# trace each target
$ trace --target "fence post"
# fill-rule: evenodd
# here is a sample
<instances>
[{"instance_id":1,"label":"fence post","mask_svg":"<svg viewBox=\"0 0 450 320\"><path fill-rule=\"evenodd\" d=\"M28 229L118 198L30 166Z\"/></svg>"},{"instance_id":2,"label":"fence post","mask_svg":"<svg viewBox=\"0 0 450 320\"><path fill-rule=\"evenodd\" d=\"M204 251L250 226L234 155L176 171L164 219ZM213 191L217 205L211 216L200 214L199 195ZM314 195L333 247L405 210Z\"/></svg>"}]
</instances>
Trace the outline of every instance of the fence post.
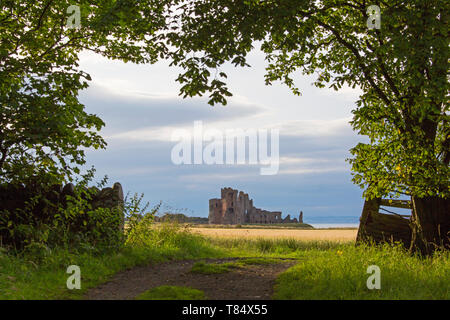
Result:
<instances>
[{"instance_id":1,"label":"fence post","mask_svg":"<svg viewBox=\"0 0 450 320\"><path fill-rule=\"evenodd\" d=\"M381 198L373 198L375 199L366 200L363 207L362 214L360 218L360 223L357 235L356 243L361 242L367 239L365 227L368 221L370 221L370 217L372 212L378 213L381 201Z\"/></svg>"}]
</instances>

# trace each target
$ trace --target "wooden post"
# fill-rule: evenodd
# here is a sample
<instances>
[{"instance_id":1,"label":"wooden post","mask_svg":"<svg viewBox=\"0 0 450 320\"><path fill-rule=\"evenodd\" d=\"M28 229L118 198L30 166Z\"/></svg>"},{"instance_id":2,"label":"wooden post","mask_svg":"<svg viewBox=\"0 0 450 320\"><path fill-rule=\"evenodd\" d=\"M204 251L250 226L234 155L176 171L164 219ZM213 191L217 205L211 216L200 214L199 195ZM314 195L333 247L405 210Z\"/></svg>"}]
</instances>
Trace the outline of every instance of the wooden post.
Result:
<instances>
[{"instance_id":1,"label":"wooden post","mask_svg":"<svg viewBox=\"0 0 450 320\"><path fill-rule=\"evenodd\" d=\"M365 227L368 221L370 221L372 212L378 213L381 201L381 198L374 198L376 199L367 200L365 201L361 217L360 218L360 223L357 235L356 243L361 242L365 240L367 240L366 232L365 231Z\"/></svg>"},{"instance_id":2,"label":"wooden post","mask_svg":"<svg viewBox=\"0 0 450 320\"><path fill-rule=\"evenodd\" d=\"M383 206L393 207L397 208L412 209L411 201L407 200L400 200L386 199L382 199L380 205Z\"/></svg>"}]
</instances>

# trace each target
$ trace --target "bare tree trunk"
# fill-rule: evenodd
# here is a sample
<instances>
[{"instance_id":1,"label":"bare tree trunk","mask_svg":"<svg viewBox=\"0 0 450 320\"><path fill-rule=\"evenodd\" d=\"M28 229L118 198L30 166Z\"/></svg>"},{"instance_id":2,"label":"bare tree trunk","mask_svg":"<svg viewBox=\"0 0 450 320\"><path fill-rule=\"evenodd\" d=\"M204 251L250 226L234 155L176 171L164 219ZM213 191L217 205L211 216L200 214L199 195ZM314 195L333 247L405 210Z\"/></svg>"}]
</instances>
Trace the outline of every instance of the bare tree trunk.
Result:
<instances>
[{"instance_id":1,"label":"bare tree trunk","mask_svg":"<svg viewBox=\"0 0 450 320\"><path fill-rule=\"evenodd\" d=\"M411 249L419 252L425 255L430 255L436 250L440 248L446 249L450 249L450 199L446 198L440 198L436 196L422 198L412 197L413 210L412 211L412 234Z\"/></svg>"}]
</instances>

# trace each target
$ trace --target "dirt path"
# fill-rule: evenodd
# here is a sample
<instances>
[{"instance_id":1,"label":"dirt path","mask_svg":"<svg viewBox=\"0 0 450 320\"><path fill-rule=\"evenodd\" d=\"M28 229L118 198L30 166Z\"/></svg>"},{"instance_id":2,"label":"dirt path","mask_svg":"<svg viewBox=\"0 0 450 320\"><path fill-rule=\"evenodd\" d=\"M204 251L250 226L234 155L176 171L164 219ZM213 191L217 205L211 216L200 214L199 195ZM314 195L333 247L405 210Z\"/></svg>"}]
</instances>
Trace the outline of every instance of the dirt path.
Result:
<instances>
[{"instance_id":1,"label":"dirt path","mask_svg":"<svg viewBox=\"0 0 450 320\"><path fill-rule=\"evenodd\" d=\"M256 300L269 300L273 293L273 289L277 275L293 265L296 261L285 259L280 262L282 263L261 265L249 265L243 268L234 269L227 273L207 275L190 273L190 271L196 260L173 261L144 267L138 267L118 273L108 282L88 291L85 298L91 300L120 300L133 299L143 292L154 287L165 285L186 286L204 291L206 298L212 300L241 300L245 299ZM216 263L236 261L236 257L227 259L209 259L201 260L209 263Z\"/></svg>"}]
</instances>

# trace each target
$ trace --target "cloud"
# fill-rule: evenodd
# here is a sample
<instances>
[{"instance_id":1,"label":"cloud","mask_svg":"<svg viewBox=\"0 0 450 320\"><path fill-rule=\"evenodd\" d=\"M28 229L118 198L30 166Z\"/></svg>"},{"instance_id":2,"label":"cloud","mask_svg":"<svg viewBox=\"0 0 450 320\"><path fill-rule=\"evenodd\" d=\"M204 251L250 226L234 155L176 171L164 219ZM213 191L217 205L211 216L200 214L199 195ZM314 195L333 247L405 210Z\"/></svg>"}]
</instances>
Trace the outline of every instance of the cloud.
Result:
<instances>
[{"instance_id":1,"label":"cloud","mask_svg":"<svg viewBox=\"0 0 450 320\"><path fill-rule=\"evenodd\" d=\"M300 120L287 122L282 125L284 134L290 136L315 137L342 136L354 135L350 124L351 118L349 117L347 118L336 119L330 120L322 120L318 119L314 120Z\"/></svg>"},{"instance_id":2,"label":"cloud","mask_svg":"<svg viewBox=\"0 0 450 320\"><path fill-rule=\"evenodd\" d=\"M108 175L111 182L120 181L126 192L144 192L147 200L154 204L161 200L175 207L193 209L193 215L208 216L208 199L219 196L221 187L229 186L249 193L258 207L295 214L304 208L305 218L316 214L327 215L359 215L362 203L361 190L351 183L350 166L344 159L350 156L348 150L362 140L351 128L349 122L353 103L359 92L348 89L339 92L311 87L311 78L299 77L299 85L304 93L302 97L293 96L286 87L276 84L270 87L264 85L264 56L257 53L248 56L252 69L227 69L230 89L236 95L230 99L228 106L209 106L206 98L183 99L178 96L179 88L175 81L178 71L170 68L163 62L153 66L126 64L90 55L83 56L80 67L91 74L94 80L91 86L80 94L80 99L86 106L87 112L96 114L105 121L106 126L101 133L109 144L107 149L87 152L88 166L95 165L99 176ZM191 133L196 120L203 121L204 128L226 129L280 129L280 172L274 176L260 176L261 165L174 165L171 160L171 150L177 142L170 141L173 130L184 129Z\"/></svg>"},{"instance_id":3,"label":"cloud","mask_svg":"<svg viewBox=\"0 0 450 320\"><path fill-rule=\"evenodd\" d=\"M106 124L102 132L106 135L115 135L126 132L132 132L152 128L147 136L151 136L153 130L158 130L163 127L170 128L191 125L193 121L200 120L212 122L217 121L232 121L238 119L248 119L262 115L268 110L263 107L255 104L240 102L233 102L226 106L218 106L212 107L208 105L206 99L197 98L184 100L170 95L161 95L126 91L114 92L96 83L80 94L80 100L86 107L87 112L98 115Z\"/></svg>"}]
</instances>

